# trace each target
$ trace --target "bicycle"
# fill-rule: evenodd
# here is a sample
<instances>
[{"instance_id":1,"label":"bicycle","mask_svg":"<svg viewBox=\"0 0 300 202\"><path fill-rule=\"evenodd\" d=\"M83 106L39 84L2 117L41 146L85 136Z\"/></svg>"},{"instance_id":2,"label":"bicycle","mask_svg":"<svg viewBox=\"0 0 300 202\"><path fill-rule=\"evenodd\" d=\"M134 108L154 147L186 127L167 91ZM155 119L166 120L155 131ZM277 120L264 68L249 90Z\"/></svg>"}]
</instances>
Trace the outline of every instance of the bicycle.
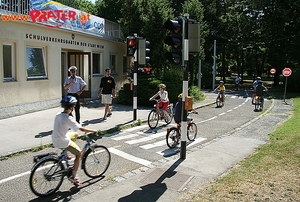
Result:
<instances>
[{"instance_id":1,"label":"bicycle","mask_svg":"<svg viewBox=\"0 0 300 202\"><path fill-rule=\"evenodd\" d=\"M59 156L57 153L50 153L34 156L34 165L31 170L29 181L31 191L38 196L45 197L54 193L59 189L62 184L64 177L66 176L69 178L72 174L72 165L68 163L66 152L64 148ZM83 146L81 162L81 169L83 169L86 175L92 178L97 178L102 176L107 170L110 164L111 158L110 152L106 147L101 145L95 144L96 140L90 138L91 133L82 136L86 138L86 142L84 146Z\"/></svg>"},{"instance_id":2,"label":"bicycle","mask_svg":"<svg viewBox=\"0 0 300 202\"><path fill-rule=\"evenodd\" d=\"M169 148L174 148L179 143L181 136L181 124L177 124L177 126L176 127L172 127L168 129L167 130L166 138L166 142ZM188 116L187 119L187 136L188 140L193 141L194 141L197 135L197 125L193 122L193 118L192 118ZM188 115L192 113L194 112L188 112Z\"/></svg>"},{"instance_id":3,"label":"bicycle","mask_svg":"<svg viewBox=\"0 0 300 202\"><path fill-rule=\"evenodd\" d=\"M263 110L263 106L264 102L263 101L263 97L256 95L255 94L254 101L254 109L255 111L259 111Z\"/></svg>"},{"instance_id":4,"label":"bicycle","mask_svg":"<svg viewBox=\"0 0 300 202\"><path fill-rule=\"evenodd\" d=\"M161 108L159 108L159 111L157 111L156 106L159 101L159 99L154 99L152 100L156 102L154 105L154 108L149 112L148 119L148 124L151 129L153 129L157 127L159 120L160 120L164 119L167 125L171 123L173 118L174 113L173 110L173 103L170 103L166 111L168 115L168 117L165 117Z\"/></svg>"},{"instance_id":5,"label":"bicycle","mask_svg":"<svg viewBox=\"0 0 300 202\"><path fill-rule=\"evenodd\" d=\"M225 101L224 97L226 96L223 96L223 95L219 90L218 95L216 99L216 106L219 107L223 107L224 105L224 99Z\"/></svg>"}]
</instances>

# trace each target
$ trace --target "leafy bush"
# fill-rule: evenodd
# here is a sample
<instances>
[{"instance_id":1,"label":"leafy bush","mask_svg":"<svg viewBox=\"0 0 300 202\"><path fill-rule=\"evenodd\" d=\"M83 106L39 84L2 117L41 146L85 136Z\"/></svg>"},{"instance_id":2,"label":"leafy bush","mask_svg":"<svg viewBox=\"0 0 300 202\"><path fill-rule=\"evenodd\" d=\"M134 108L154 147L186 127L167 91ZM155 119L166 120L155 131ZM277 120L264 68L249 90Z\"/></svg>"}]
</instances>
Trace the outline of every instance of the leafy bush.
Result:
<instances>
[{"instance_id":1,"label":"leafy bush","mask_svg":"<svg viewBox=\"0 0 300 202\"><path fill-rule=\"evenodd\" d=\"M178 94L182 93L182 85L183 73L182 69L166 69L161 79L156 78L152 77L148 77L144 76L138 77L137 86L137 102L138 106L143 106L152 107L154 102L149 102L149 98L155 94L159 91L158 85L162 83L166 84L166 89L169 95L169 99L171 103L176 103L178 99ZM119 91L118 103L126 105L132 105L133 99L133 92L130 88L130 84L125 84L122 90ZM193 101L199 101L205 98L202 93L197 86L192 86L189 90L189 95L193 97Z\"/></svg>"}]
</instances>

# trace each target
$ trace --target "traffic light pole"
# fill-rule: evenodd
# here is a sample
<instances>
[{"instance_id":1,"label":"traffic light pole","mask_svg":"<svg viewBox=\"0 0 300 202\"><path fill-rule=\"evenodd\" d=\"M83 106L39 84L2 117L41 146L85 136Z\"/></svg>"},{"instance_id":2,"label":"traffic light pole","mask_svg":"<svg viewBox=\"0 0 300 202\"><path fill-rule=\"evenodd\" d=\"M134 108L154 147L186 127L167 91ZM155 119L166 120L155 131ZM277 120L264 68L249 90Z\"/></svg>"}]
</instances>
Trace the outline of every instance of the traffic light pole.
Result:
<instances>
[{"instance_id":1,"label":"traffic light pole","mask_svg":"<svg viewBox=\"0 0 300 202\"><path fill-rule=\"evenodd\" d=\"M134 121L137 120L137 79L138 63L138 51L139 50L135 51L134 58L134 63L133 72L134 70L133 77L134 82L133 85L133 119ZM138 44L139 42L138 41L140 40L137 40L137 47L138 49ZM136 37L137 37L136 33L135 36Z\"/></svg>"},{"instance_id":2,"label":"traffic light pole","mask_svg":"<svg viewBox=\"0 0 300 202\"><path fill-rule=\"evenodd\" d=\"M187 132L187 110L185 109L186 99L187 95L188 97L188 73L189 57L188 59L189 53L189 49L188 44L189 46L188 35L188 26L189 14L184 14L183 25L183 55L184 63L183 67L184 71L183 82L183 87L182 106L182 113L181 132L182 130L181 139L181 145L180 158L185 160L186 156L186 152Z\"/></svg>"}]
</instances>

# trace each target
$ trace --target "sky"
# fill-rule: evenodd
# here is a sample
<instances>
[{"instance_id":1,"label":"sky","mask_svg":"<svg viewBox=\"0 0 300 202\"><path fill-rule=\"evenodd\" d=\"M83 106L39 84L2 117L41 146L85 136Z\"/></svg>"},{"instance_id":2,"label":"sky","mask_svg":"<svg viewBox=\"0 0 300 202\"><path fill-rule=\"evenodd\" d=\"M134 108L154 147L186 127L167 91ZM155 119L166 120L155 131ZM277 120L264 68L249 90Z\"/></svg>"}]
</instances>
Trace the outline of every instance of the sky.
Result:
<instances>
[{"instance_id":1,"label":"sky","mask_svg":"<svg viewBox=\"0 0 300 202\"><path fill-rule=\"evenodd\" d=\"M95 1L97 0L87 0L95 4Z\"/></svg>"}]
</instances>

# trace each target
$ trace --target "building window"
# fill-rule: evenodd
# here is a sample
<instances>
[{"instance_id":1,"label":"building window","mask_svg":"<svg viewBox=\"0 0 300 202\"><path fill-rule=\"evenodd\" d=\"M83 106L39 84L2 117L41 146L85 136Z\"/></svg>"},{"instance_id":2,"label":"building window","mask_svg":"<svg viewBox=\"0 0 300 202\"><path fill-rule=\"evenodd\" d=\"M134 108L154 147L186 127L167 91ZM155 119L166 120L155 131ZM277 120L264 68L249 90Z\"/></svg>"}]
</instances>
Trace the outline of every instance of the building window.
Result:
<instances>
[{"instance_id":1,"label":"building window","mask_svg":"<svg viewBox=\"0 0 300 202\"><path fill-rule=\"evenodd\" d=\"M110 61L109 66L111 70L111 73L117 73L116 68L116 55L111 54L110 57Z\"/></svg>"},{"instance_id":2,"label":"building window","mask_svg":"<svg viewBox=\"0 0 300 202\"><path fill-rule=\"evenodd\" d=\"M93 53L92 59L93 61L93 74L102 74L102 67L101 69L102 65L101 63L102 61L102 55L99 53Z\"/></svg>"},{"instance_id":3,"label":"building window","mask_svg":"<svg viewBox=\"0 0 300 202\"><path fill-rule=\"evenodd\" d=\"M29 79L36 79L47 78L47 76L45 64L45 48L43 47L33 47L27 46L26 49L26 59L27 77Z\"/></svg>"},{"instance_id":4,"label":"building window","mask_svg":"<svg viewBox=\"0 0 300 202\"><path fill-rule=\"evenodd\" d=\"M127 67L127 56L123 56L123 73L124 73L128 72Z\"/></svg>"},{"instance_id":5,"label":"building window","mask_svg":"<svg viewBox=\"0 0 300 202\"><path fill-rule=\"evenodd\" d=\"M10 44L6 43L8 44L3 44L3 68L4 82L13 81L15 81L15 54L14 56L15 49L14 44Z\"/></svg>"}]
</instances>

